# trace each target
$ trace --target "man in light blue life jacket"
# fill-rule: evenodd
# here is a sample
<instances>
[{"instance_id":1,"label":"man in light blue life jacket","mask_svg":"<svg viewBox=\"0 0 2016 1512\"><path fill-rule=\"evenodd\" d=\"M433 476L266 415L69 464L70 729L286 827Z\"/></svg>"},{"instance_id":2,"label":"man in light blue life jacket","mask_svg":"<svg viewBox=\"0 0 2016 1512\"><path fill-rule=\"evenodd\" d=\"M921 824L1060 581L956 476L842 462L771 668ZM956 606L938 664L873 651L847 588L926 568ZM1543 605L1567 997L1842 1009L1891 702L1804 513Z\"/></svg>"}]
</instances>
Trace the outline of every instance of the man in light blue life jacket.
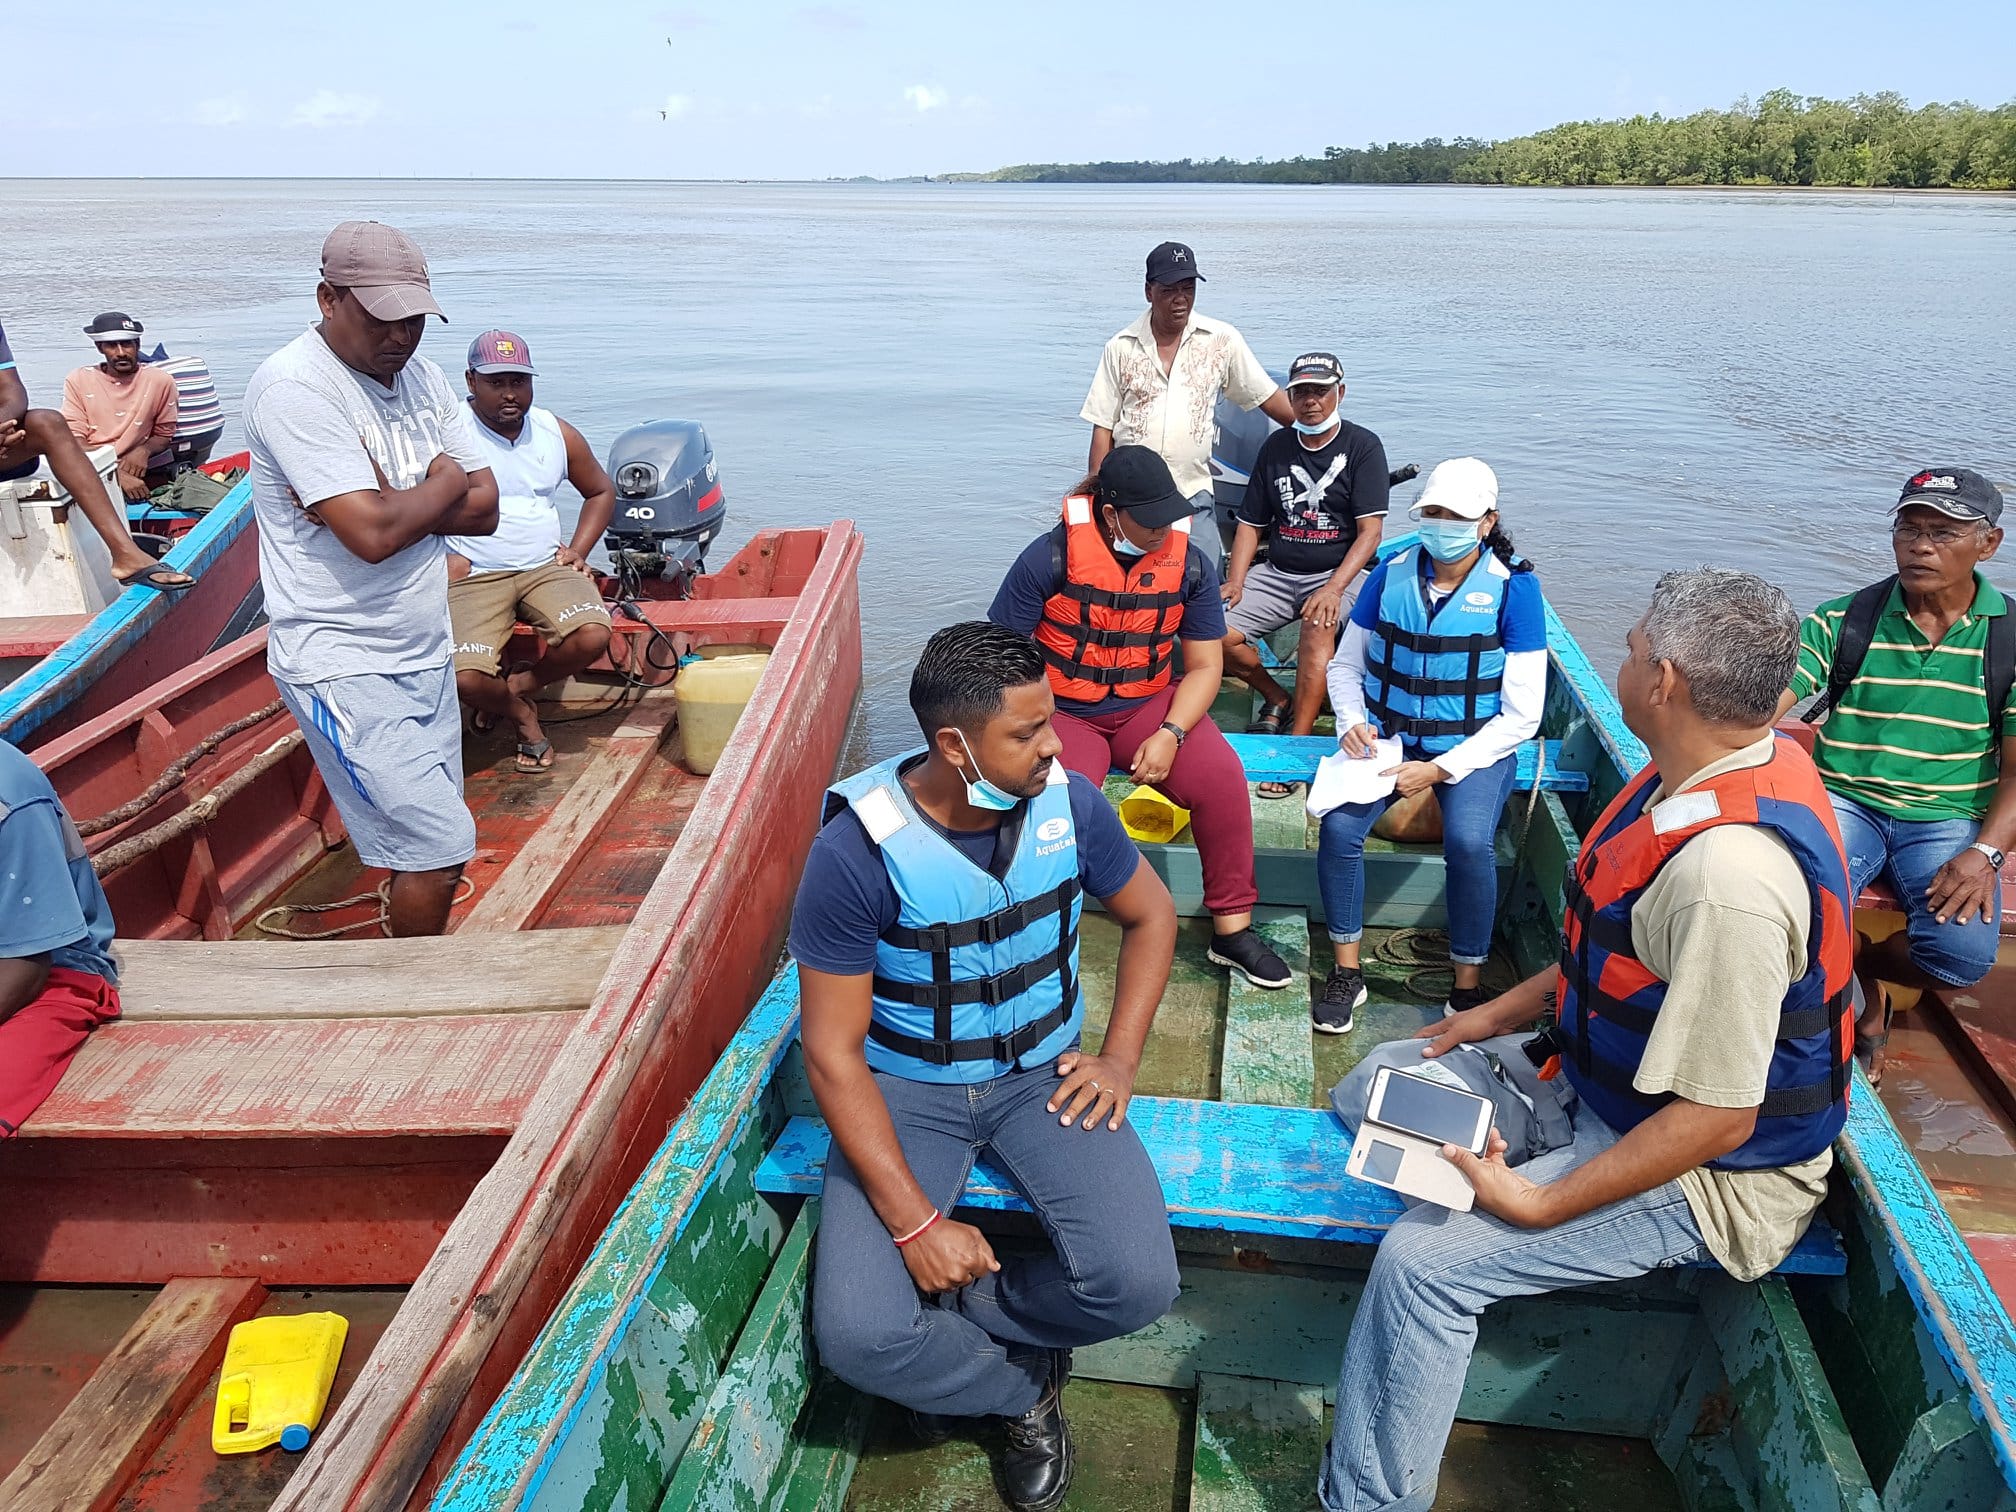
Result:
<instances>
[{"instance_id":1,"label":"man in light blue life jacket","mask_svg":"<svg viewBox=\"0 0 2016 1512\"><path fill-rule=\"evenodd\" d=\"M812 1091L831 1129L812 1292L813 1327L821 1363L856 1388L910 1408L921 1438L944 1439L954 1418L1005 1419L1004 1491L1019 1512L1047 1512L1065 1499L1074 1460L1061 1397L1073 1348L1130 1333L1165 1313L1178 1291L1174 1252L1160 1180L1126 1116L1140 1055L1173 959L1177 920L1168 891L1128 839L1097 785L1064 767L1043 656L1030 638L984 621L953 625L932 636L914 672L909 697L928 746L875 765L834 786L800 886L790 936L801 979L803 1051ZM977 1155L1008 1175L1037 1214L1051 1243L1032 1253L997 1255L985 1234L951 1217ZM1084 896L1096 897L1122 930L1112 1011L1098 1054L1079 1047L1085 1009L1077 941Z\"/></svg>"},{"instance_id":2,"label":"man in light blue life jacket","mask_svg":"<svg viewBox=\"0 0 2016 1512\"><path fill-rule=\"evenodd\" d=\"M1482 1156L1444 1147L1477 1192L1471 1212L1415 1204L1381 1240L1345 1346L1332 1436L1317 1485L1325 1512L1428 1512L1483 1311L1496 1302L1707 1260L1748 1282L1783 1263L1824 1198L1833 1140L1845 1123L1853 1044L1850 900L1841 834L1812 759L1773 729L1779 696L1799 655L1798 621L1782 591L1747 573L1705 568L1662 576L1617 679L1624 719L1652 757L1590 829L1568 883L1560 966L1421 1032L1426 1057L1493 1038L1500 1057L1553 1055L1575 1094L1572 1141L1511 1167L1495 1129ZM1523 1031L1545 1012L1549 991L1558 995L1558 1022L1532 1043Z\"/></svg>"}]
</instances>

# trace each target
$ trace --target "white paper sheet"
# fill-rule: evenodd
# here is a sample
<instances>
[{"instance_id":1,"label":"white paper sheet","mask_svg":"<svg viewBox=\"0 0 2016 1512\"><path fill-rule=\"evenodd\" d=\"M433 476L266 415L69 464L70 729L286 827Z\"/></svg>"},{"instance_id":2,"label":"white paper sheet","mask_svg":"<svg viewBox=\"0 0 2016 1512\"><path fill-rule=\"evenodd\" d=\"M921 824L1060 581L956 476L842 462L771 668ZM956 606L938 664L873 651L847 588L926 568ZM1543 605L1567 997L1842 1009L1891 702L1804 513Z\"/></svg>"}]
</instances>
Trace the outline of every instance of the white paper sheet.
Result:
<instances>
[{"instance_id":1,"label":"white paper sheet","mask_svg":"<svg viewBox=\"0 0 2016 1512\"><path fill-rule=\"evenodd\" d=\"M1391 795L1396 781L1391 771L1403 763L1400 740L1395 737L1379 740L1369 758L1354 758L1340 748L1320 762L1309 790L1306 807L1312 817L1319 818L1343 804L1370 802Z\"/></svg>"}]
</instances>

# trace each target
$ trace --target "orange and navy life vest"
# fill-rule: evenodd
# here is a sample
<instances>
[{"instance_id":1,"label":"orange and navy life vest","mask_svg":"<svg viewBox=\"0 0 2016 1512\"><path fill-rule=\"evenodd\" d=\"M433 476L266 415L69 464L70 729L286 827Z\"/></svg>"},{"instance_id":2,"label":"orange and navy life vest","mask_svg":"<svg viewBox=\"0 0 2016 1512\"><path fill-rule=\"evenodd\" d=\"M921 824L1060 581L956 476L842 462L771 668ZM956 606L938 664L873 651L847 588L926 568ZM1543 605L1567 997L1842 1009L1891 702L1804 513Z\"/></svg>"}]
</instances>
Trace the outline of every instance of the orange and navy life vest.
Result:
<instances>
[{"instance_id":1,"label":"orange and navy life vest","mask_svg":"<svg viewBox=\"0 0 2016 1512\"><path fill-rule=\"evenodd\" d=\"M1829 1146L1845 1122L1854 1038L1851 909L1844 849L1833 811L1812 761L1796 744L1781 736L1768 763L1715 777L1646 809L1659 775L1649 765L1615 798L1585 843L1569 882L1558 991L1563 1068L1583 1101L1619 1132L1630 1130L1673 1099L1638 1092L1632 1084L1668 987L1632 951L1631 910L1663 866L1690 838L1721 825L1750 824L1768 828L1786 844L1806 878L1812 902L1806 973L1791 984L1784 998L1764 1097L1751 1138L1711 1166L1732 1170L1777 1168L1813 1158Z\"/></svg>"},{"instance_id":2,"label":"orange and navy life vest","mask_svg":"<svg viewBox=\"0 0 2016 1512\"><path fill-rule=\"evenodd\" d=\"M1169 530L1159 547L1138 558L1117 558L1096 521L1091 498L1080 495L1064 500L1064 569L1059 587L1046 601L1034 637L1044 657L1055 697L1093 704L1109 698L1142 698L1162 690L1171 680L1177 631L1183 618L1190 548L1187 518Z\"/></svg>"}]
</instances>

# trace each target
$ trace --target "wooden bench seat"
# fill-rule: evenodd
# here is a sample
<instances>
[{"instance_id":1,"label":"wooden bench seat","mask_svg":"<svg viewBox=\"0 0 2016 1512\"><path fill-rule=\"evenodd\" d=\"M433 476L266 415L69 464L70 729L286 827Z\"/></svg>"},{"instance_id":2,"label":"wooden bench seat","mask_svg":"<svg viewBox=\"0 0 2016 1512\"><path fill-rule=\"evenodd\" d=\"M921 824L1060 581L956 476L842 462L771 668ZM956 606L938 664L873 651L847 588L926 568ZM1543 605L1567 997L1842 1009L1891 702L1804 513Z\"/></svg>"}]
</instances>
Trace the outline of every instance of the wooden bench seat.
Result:
<instances>
[{"instance_id":1,"label":"wooden bench seat","mask_svg":"<svg viewBox=\"0 0 2016 1512\"><path fill-rule=\"evenodd\" d=\"M1349 1141L1339 1120L1327 1109L1288 1108L1143 1096L1132 1100L1129 1115L1162 1179L1171 1221L1176 1227L1278 1235L1330 1242L1375 1243L1404 1209L1398 1194L1345 1174ZM830 1137L823 1120L797 1116L789 1122L756 1172L756 1186L770 1193L817 1196ZM1842 1274L1847 1264L1838 1234L1818 1219L1777 1272L1781 1274ZM1003 1175L981 1160L970 1174L961 1205L985 1210L1028 1211L1026 1202Z\"/></svg>"},{"instance_id":2,"label":"wooden bench seat","mask_svg":"<svg viewBox=\"0 0 2016 1512\"><path fill-rule=\"evenodd\" d=\"M1313 777L1318 763L1338 749L1334 737L1318 735L1307 736L1228 734L1227 740L1241 760L1248 781L1309 782ZM1560 741L1548 740L1546 744L1546 766L1540 785L1543 791L1586 792L1590 782L1586 773L1560 768ZM1527 791L1533 786L1536 757L1534 742L1523 743L1516 751L1514 790Z\"/></svg>"},{"instance_id":3,"label":"wooden bench seat","mask_svg":"<svg viewBox=\"0 0 2016 1512\"><path fill-rule=\"evenodd\" d=\"M75 614L0 617L0 659L22 658L46 656L63 645L88 624L93 616L79 613Z\"/></svg>"},{"instance_id":4,"label":"wooden bench seat","mask_svg":"<svg viewBox=\"0 0 2016 1512\"><path fill-rule=\"evenodd\" d=\"M19 1137L172 1138L314 1137L336 1135L509 1135L579 1017L578 1011L392 1018L116 1022L93 1032L71 1061L55 1091L22 1126Z\"/></svg>"}]
</instances>

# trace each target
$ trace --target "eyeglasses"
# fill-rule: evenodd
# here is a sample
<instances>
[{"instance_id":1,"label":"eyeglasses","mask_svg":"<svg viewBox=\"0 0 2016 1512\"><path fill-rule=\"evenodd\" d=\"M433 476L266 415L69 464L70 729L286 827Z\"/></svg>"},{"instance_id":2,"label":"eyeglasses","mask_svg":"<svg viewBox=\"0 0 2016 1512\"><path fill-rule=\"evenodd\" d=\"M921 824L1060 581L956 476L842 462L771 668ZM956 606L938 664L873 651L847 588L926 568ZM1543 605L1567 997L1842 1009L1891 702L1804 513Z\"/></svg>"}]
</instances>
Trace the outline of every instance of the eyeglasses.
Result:
<instances>
[{"instance_id":1,"label":"eyeglasses","mask_svg":"<svg viewBox=\"0 0 2016 1512\"><path fill-rule=\"evenodd\" d=\"M1949 549L1976 535L1980 527L1936 527L1930 528L1904 523L1892 525L1891 533L1895 541L1908 547L1922 540L1941 550Z\"/></svg>"}]
</instances>

